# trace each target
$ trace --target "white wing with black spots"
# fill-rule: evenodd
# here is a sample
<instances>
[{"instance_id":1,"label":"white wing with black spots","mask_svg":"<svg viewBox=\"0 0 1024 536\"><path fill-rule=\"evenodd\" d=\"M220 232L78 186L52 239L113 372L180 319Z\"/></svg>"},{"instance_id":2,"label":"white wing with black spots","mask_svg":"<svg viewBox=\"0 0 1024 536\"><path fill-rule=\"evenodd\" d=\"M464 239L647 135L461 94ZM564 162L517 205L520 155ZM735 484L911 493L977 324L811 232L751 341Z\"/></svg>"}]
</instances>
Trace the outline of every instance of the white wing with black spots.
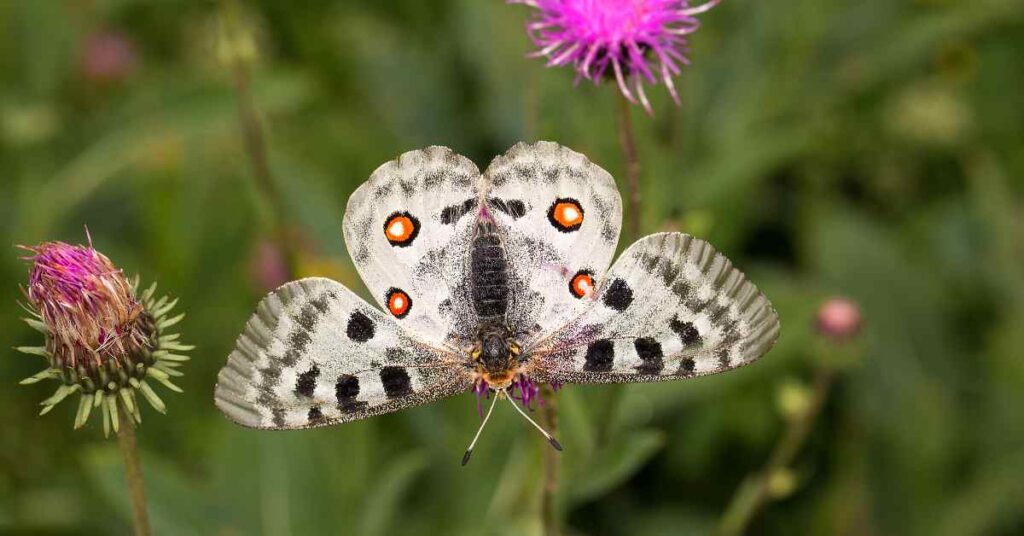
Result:
<instances>
[{"instance_id":1,"label":"white wing with black spots","mask_svg":"<svg viewBox=\"0 0 1024 536\"><path fill-rule=\"evenodd\" d=\"M482 176L479 190L485 193L486 205L502 236L510 273L508 322L534 341L560 327L586 306L584 298L608 269L616 247L622 218L621 199L613 178L604 170L579 153L552 142L539 142L532 144L519 143L501 156L494 159Z\"/></svg>"},{"instance_id":2,"label":"white wing with black spots","mask_svg":"<svg viewBox=\"0 0 1024 536\"><path fill-rule=\"evenodd\" d=\"M215 396L217 406L232 420L247 427L277 429L296 429L348 422L421 404L466 391L473 385L468 369L454 355L430 346L405 333L396 320L363 301L342 285L329 279L311 278L290 282L264 298L239 338L226 366L219 373Z\"/></svg>"},{"instance_id":3,"label":"white wing with black spots","mask_svg":"<svg viewBox=\"0 0 1024 536\"><path fill-rule=\"evenodd\" d=\"M656 381L713 374L748 364L767 352L778 338L779 322L774 308L755 286L725 257L706 242L681 233L659 233L642 238L625 251L600 283L597 292L590 298L588 311L530 350L538 356L530 365L530 376L541 381L572 383L610 383Z\"/></svg>"},{"instance_id":4,"label":"white wing with black spots","mask_svg":"<svg viewBox=\"0 0 1024 536\"><path fill-rule=\"evenodd\" d=\"M442 346L451 343L449 335L464 339L472 330L471 307L462 284L467 277L467 259L474 221L479 210L477 186L480 172L471 161L447 148L437 146L405 153L375 170L368 180L353 193L348 202L343 224L346 245L360 275L377 302L405 328L422 340Z\"/></svg>"}]
</instances>

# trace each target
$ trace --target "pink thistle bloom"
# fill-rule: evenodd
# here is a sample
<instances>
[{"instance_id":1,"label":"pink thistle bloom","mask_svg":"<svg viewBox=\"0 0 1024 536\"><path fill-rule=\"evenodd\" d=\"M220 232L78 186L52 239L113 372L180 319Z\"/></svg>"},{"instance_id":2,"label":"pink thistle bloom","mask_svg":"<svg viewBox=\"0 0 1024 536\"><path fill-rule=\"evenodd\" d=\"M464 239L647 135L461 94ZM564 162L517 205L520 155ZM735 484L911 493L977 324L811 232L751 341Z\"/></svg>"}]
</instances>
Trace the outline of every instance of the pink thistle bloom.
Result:
<instances>
[{"instance_id":1,"label":"pink thistle bloom","mask_svg":"<svg viewBox=\"0 0 1024 536\"><path fill-rule=\"evenodd\" d=\"M537 10L526 26L528 34L539 50L531 55L547 57L547 66L572 66L580 78L597 83L605 76L614 77L622 94L631 102L640 104L651 114L651 107L644 90L644 84L656 85L659 81L663 82L675 102L679 104L679 97L672 80L689 61L685 54L688 50L686 37L701 26L696 16L714 7L721 0L711 0L702 5L691 7L688 0L509 0L509 3L525 4Z\"/></svg>"},{"instance_id":2,"label":"pink thistle bloom","mask_svg":"<svg viewBox=\"0 0 1024 536\"><path fill-rule=\"evenodd\" d=\"M51 335L50 350L59 363L66 367L75 368L80 364L90 368L99 368L112 359L123 361L129 354L150 345L151 330L145 326L144 309L135 296L133 287L107 257L90 246L75 246L60 242L49 242L25 248L35 254L26 260L33 262L26 294L33 307L37 310Z\"/></svg>"}]
</instances>

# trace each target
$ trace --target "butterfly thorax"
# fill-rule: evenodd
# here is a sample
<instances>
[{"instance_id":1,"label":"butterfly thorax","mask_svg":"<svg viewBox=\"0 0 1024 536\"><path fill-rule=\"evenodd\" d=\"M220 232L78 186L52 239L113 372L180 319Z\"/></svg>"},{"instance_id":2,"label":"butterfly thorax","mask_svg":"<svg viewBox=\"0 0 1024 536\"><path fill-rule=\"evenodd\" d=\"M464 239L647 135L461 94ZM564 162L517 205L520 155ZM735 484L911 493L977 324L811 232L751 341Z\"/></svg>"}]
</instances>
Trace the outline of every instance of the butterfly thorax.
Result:
<instances>
[{"instance_id":1,"label":"butterfly thorax","mask_svg":"<svg viewBox=\"0 0 1024 536\"><path fill-rule=\"evenodd\" d=\"M501 389L508 387L519 372L520 365L519 356L521 351L519 345L508 328L500 323L487 323L481 324L471 355L477 374L490 388Z\"/></svg>"}]
</instances>

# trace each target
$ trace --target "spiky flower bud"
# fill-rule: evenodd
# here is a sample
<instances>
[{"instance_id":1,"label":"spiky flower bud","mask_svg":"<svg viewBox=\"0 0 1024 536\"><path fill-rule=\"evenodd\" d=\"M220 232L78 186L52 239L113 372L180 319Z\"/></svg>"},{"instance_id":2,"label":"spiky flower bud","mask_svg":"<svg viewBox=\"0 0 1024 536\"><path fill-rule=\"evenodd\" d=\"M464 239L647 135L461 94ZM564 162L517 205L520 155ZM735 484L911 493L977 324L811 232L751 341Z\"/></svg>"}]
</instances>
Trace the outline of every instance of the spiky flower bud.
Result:
<instances>
[{"instance_id":1,"label":"spiky flower bud","mask_svg":"<svg viewBox=\"0 0 1024 536\"><path fill-rule=\"evenodd\" d=\"M51 397L43 401L41 414L46 414L58 403L74 393L81 394L74 427L81 428L96 408L102 414L104 433L119 429L121 416L128 416L141 424L141 413L136 396L140 394L160 413L166 412L166 406L149 384L153 380L176 392L182 392L169 378L183 375L177 368L189 358L181 353L193 349L178 342L179 335L166 332L185 316L168 316L177 302L166 297L155 299L155 283L140 295L137 291L138 279L131 281L104 255L89 246L75 246L60 242L48 242L36 246L22 247L33 254L24 259L32 263L26 295L30 317L24 321L45 335L45 345L38 347L19 347L19 351L44 357L48 362L48 368L20 383L31 384L46 379L59 380L62 384Z\"/></svg>"}]
</instances>

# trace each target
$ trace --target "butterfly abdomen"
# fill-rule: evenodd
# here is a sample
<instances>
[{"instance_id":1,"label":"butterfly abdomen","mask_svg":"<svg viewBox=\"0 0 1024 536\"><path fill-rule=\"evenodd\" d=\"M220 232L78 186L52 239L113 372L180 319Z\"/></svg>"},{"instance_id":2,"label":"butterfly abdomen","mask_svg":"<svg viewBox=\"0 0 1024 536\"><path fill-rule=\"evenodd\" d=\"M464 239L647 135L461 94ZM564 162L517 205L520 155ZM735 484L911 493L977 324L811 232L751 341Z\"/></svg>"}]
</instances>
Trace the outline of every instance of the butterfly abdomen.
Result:
<instances>
[{"instance_id":1,"label":"butterfly abdomen","mask_svg":"<svg viewBox=\"0 0 1024 536\"><path fill-rule=\"evenodd\" d=\"M482 321L503 318L508 308L508 269L506 256L502 241L494 224L486 221L478 223L471 250L471 272L470 276L473 305L478 316Z\"/></svg>"}]
</instances>

